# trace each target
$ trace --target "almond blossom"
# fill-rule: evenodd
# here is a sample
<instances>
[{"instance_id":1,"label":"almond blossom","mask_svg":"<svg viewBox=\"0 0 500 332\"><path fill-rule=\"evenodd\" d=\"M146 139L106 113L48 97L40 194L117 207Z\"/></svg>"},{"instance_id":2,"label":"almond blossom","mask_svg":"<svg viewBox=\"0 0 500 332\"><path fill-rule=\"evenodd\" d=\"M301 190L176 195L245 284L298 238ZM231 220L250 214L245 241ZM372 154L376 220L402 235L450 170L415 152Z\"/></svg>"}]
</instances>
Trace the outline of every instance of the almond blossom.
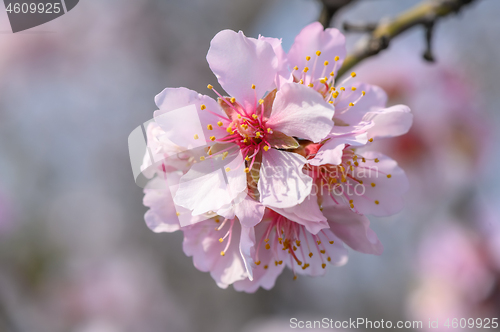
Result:
<instances>
[{"instance_id":1,"label":"almond blossom","mask_svg":"<svg viewBox=\"0 0 500 332\"><path fill-rule=\"evenodd\" d=\"M402 105L386 108L386 95L380 88L352 81L354 74L335 87L335 76L345 57L344 37L335 29L324 29L316 22L303 29L288 54L284 53L279 39L262 37L254 39L230 30L221 31L213 39L207 55L208 62L219 83L229 96L224 96L209 85L218 100L184 88L167 88L156 97L155 122L148 127L148 145L153 161L144 160L143 169L149 177L154 176L145 191L144 204L150 208L145 217L148 225L155 232L184 231L184 254L192 256L195 267L211 274L218 286L225 288L232 284L239 291L254 292L260 287L270 290L286 265L292 270L295 278L300 274L315 276L324 275L327 264L338 266L347 263L347 246L362 253L380 255L383 249L365 214L384 216L394 214L402 208L401 194L407 190L406 176L393 160L375 152L363 152L358 149L379 138L404 134L411 124L412 116L407 107Z\"/></svg>"}]
</instances>

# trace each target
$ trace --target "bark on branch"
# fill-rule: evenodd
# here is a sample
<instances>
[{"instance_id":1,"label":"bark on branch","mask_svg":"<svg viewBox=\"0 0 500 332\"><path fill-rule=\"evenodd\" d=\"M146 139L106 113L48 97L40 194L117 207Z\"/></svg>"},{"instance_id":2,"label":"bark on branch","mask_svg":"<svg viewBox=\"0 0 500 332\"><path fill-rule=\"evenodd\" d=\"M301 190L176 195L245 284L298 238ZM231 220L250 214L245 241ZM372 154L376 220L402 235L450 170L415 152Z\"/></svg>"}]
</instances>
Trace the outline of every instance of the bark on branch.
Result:
<instances>
[{"instance_id":1,"label":"bark on branch","mask_svg":"<svg viewBox=\"0 0 500 332\"><path fill-rule=\"evenodd\" d=\"M424 58L429 61L433 61L433 57L431 49L432 32L435 26L435 22L441 18L459 12L465 6L477 0L434 0L432 1L425 1L421 3L392 19L374 24L361 25L345 24L343 28L347 31L362 31L370 33L368 37L360 42L352 53L348 55L339 71L338 78L349 71L356 65L363 60L377 54L388 47L392 39L404 32L416 26L424 26L426 33L427 48L424 54ZM323 0L324 4L329 0Z\"/></svg>"}]
</instances>

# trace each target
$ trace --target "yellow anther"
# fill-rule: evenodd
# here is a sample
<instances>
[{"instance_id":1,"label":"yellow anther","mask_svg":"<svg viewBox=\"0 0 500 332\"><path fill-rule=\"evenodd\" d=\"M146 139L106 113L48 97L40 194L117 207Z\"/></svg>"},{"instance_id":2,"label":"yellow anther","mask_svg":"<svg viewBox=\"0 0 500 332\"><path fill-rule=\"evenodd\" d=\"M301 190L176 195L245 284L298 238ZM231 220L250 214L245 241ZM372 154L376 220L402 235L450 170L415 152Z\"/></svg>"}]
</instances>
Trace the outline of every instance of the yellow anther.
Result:
<instances>
[{"instance_id":1,"label":"yellow anther","mask_svg":"<svg viewBox=\"0 0 500 332\"><path fill-rule=\"evenodd\" d=\"M372 142L373 142L373 138L371 138L367 141Z\"/></svg>"},{"instance_id":2,"label":"yellow anther","mask_svg":"<svg viewBox=\"0 0 500 332\"><path fill-rule=\"evenodd\" d=\"M208 84L207 87L209 89L213 89L213 86L210 84Z\"/></svg>"},{"instance_id":3,"label":"yellow anther","mask_svg":"<svg viewBox=\"0 0 500 332\"><path fill-rule=\"evenodd\" d=\"M247 128L248 130L248 125L247 124L244 124L240 126L246 130Z\"/></svg>"},{"instance_id":4,"label":"yellow anther","mask_svg":"<svg viewBox=\"0 0 500 332\"><path fill-rule=\"evenodd\" d=\"M215 220L216 223L219 223L220 221L219 217L218 219L217 217Z\"/></svg>"},{"instance_id":5,"label":"yellow anther","mask_svg":"<svg viewBox=\"0 0 500 332\"><path fill-rule=\"evenodd\" d=\"M206 107L203 103L200 107L201 110L205 110L206 108Z\"/></svg>"},{"instance_id":6,"label":"yellow anther","mask_svg":"<svg viewBox=\"0 0 500 332\"><path fill-rule=\"evenodd\" d=\"M351 75L351 77L354 77L352 78L356 77L356 73L354 72L352 72Z\"/></svg>"},{"instance_id":7,"label":"yellow anther","mask_svg":"<svg viewBox=\"0 0 500 332\"><path fill-rule=\"evenodd\" d=\"M215 141L216 137L215 136L211 136L210 139L211 141Z\"/></svg>"},{"instance_id":8,"label":"yellow anther","mask_svg":"<svg viewBox=\"0 0 500 332\"><path fill-rule=\"evenodd\" d=\"M362 182L360 179L359 184L363 184L363 180Z\"/></svg>"},{"instance_id":9,"label":"yellow anther","mask_svg":"<svg viewBox=\"0 0 500 332\"><path fill-rule=\"evenodd\" d=\"M312 58L310 56L306 56L306 61L308 61Z\"/></svg>"},{"instance_id":10,"label":"yellow anther","mask_svg":"<svg viewBox=\"0 0 500 332\"><path fill-rule=\"evenodd\" d=\"M315 85L313 83L309 83L308 85L309 87L313 87Z\"/></svg>"},{"instance_id":11,"label":"yellow anther","mask_svg":"<svg viewBox=\"0 0 500 332\"><path fill-rule=\"evenodd\" d=\"M258 116L257 114L253 114L252 116L255 120L256 118L257 120Z\"/></svg>"},{"instance_id":12,"label":"yellow anther","mask_svg":"<svg viewBox=\"0 0 500 332\"><path fill-rule=\"evenodd\" d=\"M213 130L213 126L210 124L208 124L207 127L208 130Z\"/></svg>"},{"instance_id":13,"label":"yellow anther","mask_svg":"<svg viewBox=\"0 0 500 332\"><path fill-rule=\"evenodd\" d=\"M264 102L264 100L262 99L259 100L259 105L263 104Z\"/></svg>"},{"instance_id":14,"label":"yellow anther","mask_svg":"<svg viewBox=\"0 0 500 332\"><path fill-rule=\"evenodd\" d=\"M227 151L223 153L222 156L222 160L223 160L228 156L229 152Z\"/></svg>"},{"instance_id":15,"label":"yellow anther","mask_svg":"<svg viewBox=\"0 0 500 332\"><path fill-rule=\"evenodd\" d=\"M260 132L256 132L256 134L255 134L258 139L261 135L261 133Z\"/></svg>"},{"instance_id":16,"label":"yellow anther","mask_svg":"<svg viewBox=\"0 0 500 332\"><path fill-rule=\"evenodd\" d=\"M352 204L350 204L350 206L353 210L354 209L354 205Z\"/></svg>"},{"instance_id":17,"label":"yellow anther","mask_svg":"<svg viewBox=\"0 0 500 332\"><path fill-rule=\"evenodd\" d=\"M300 69L296 66L292 69L296 70Z\"/></svg>"},{"instance_id":18,"label":"yellow anther","mask_svg":"<svg viewBox=\"0 0 500 332\"><path fill-rule=\"evenodd\" d=\"M350 108L351 107L355 105L355 104L351 102L352 103L349 103Z\"/></svg>"},{"instance_id":19,"label":"yellow anther","mask_svg":"<svg viewBox=\"0 0 500 332\"><path fill-rule=\"evenodd\" d=\"M366 92L364 91L362 91L362 96L365 96L366 94Z\"/></svg>"},{"instance_id":20,"label":"yellow anther","mask_svg":"<svg viewBox=\"0 0 500 332\"><path fill-rule=\"evenodd\" d=\"M366 160L363 156L362 161L362 162L366 162Z\"/></svg>"},{"instance_id":21,"label":"yellow anther","mask_svg":"<svg viewBox=\"0 0 500 332\"><path fill-rule=\"evenodd\" d=\"M375 204L378 205L379 205L379 201L377 200L375 200Z\"/></svg>"},{"instance_id":22,"label":"yellow anther","mask_svg":"<svg viewBox=\"0 0 500 332\"><path fill-rule=\"evenodd\" d=\"M220 255L223 256L225 256L225 252L223 251L221 251Z\"/></svg>"},{"instance_id":23,"label":"yellow anther","mask_svg":"<svg viewBox=\"0 0 500 332\"><path fill-rule=\"evenodd\" d=\"M345 183L347 180L345 179L347 178L343 176L341 179L341 182Z\"/></svg>"},{"instance_id":24,"label":"yellow anther","mask_svg":"<svg viewBox=\"0 0 500 332\"><path fill-rule=\"evenodd\" d=\"M358 89L356 87L352 87L351 89L352 91L356 91Z\"/></svg>"},{"instance_id":25,"label":"yellow anther","mask_svg":"<svg viewBox=\"0 0 500 332\"><path fill-rule=\"evenodd\" d=\"M249 173L250 169L249 171L249 168L245 168L244 171L245 173Z\"/></svg>"},{"instance_id":26,"label":"yellow anther","mask_svg":"<svg viewBox=\"0 0 500 332\"><path fill-rule=\"evenodd\" d=\"M345 87L340 87L341 92L342 91L345 91Z\"/></svg>"},{"instance_id":27,"label":"yellow anther","mask_svg":"<svg viewBox=\"0 0 500 332\"><path fill-rule=\"evenodd\" d=\"M313 253L311 251L309 254L310 259L313 255Z\"/></svg>"},{"instance_id":28,"label":"yellow anther","mask_svg":"<svg viewBox=\"0 0 500 332\"><path fill-rule=\"evenodd\" d=\"M268 269L268 265L266 265L265 264L264 269Z\"/></svg>"},{"instance_id":29,"label":"yellow anther","mask_svg":"<svg viewBox=\"0 0 500 332\"><path fill-rule=\"evenodd\" d=\"M176 212L176 215L179 216L180 216L180 212Z\"/></svg>"},{"instance_id":30,"label":"yellow anther","mask_svg":"<svg viewBox=\"0 0 500 332\"><path fill-rule=\"evenodd\" d=\"M356 161L354 164L355 166L359 166L359 162Z\"/></svg>"},{"instance_id":31,"label":"yellow anther","mask_svg":"<svg viewBox=\"0 0 500 332\"><path fill-rule=\"evenodd\" d=\"M205 159L204 155L203 157L202 155L200 158L201 161L204 161Z\"/></svg>"},{"instance_id":32,"label":"yellow anther","mask_svg":"<svg viewBox=\"0 0 500 332\"><path fill-rule=\"evenodd\" d=\"M334 244L334 241L329 241L330 244Z\"/></svg>"},{"instance_id":33,"label":"yellow anther","mask_svg":"<svg viewBox=\"0 0 500 332\"><path fill-rule=\"evenodd\" d=\"M301 261L297 261L297 263L300 267L303 263Z\"/></svg>"},{"instance_id":34,"label":"yellow anther","mask_svg":"<svg viewBox=\"0 0 500 332\"><path fill-rule=\"evenodd\" d=\"M248 139L246 137L243 141L244 143L248 143Z\"/></svg>"},{"instance_id":35,"label":"yellow anther","mask_svg":"<svg viewBox=\"0 0 500 332\"><path fill-rule=\"evenodd\" d=\"M352 198L350 201L349 199L349 203L352 204L353 202Z\"/></svg>"},{"instance_id":36,"label":"yellow anther","mask_svg":"<svg viewBox=\"0 0 500 332\"><path fill-rule=\"evenodd\" d=\"M269 146L265 145L263 148L265 152L266 150L266 153L269 149Z\"/></svg>"},{"instance_id":37,"label":"yellow anther","mask_svg":"<svg viewBox=\"0 0 500 332\"><path fill-rule=\"evenodd\" d=\"M330 90L330 92L332 92L336 90L335 87L331 87Z\"/></svg>"},{"instance_id":38,"label":"yellow anther","mask_svg":"<svg viewBox=\"0 0 500 332\"><path fill-rule=\"evenodd\" d=\"M321 241L319 240L317 241L318 245L321 245Z\"/></svg>"},{"instance_id":39,"label":"yellow anther","mask_svg":"<svg viewBox=\"0 0 500 332\"><path fill-rule=\"evenodd\" d=\"M225 170L227 172L229 172L231 170L228 166Z\"/></svg>"},{"instance_id":40,"label":"yellow anther","mask_svg":"<svg viewBox=\"0 0 500 332\"><path fill-rule=\"evenodd\" d=\"M275 266L278 266L278 261L275 261Z\"/></svg>"},{"instance_id":41,"label":"yellow anther","mask_svg":"<svg viewBox=\"0 0 500 332\"><path fill-rule=\"evenodd\" d=\"M330 263L331 259L330 256L329 258L328 256L327 261L329 261Z\"/></svg>"},{"instance_id":42,"label":"yellow anther","mask_svg":"<svg viewBox=\"0 0 500 332\"><path fill-rule=\"evenodd\" d=\"M328 66L329 64L328 60L327 62L326 60L324 63L324 66Z\"/></svg>"},{"instance_id":43,"label":"yellow anther","mask_svg":"<svg viewBox=\"0 0 500 332\"><path fill-rule=\"evenodd\" d=\"M265 247L268 251L270 249L270 245L268 242Z\"/></svg>"},{"instance_id":44,"label":"yellow anther","mask_svg":"<svg viewBox=\"0 0 500 332\"><path fill-rule=\"evenodd\" d=\"M316 55L319 56L321 55L321 51L317 50L319 51L316 51Z\"/></svg>"},{"instance_id":45,"label":"yellow anther","mask_svg":"<svg viewBox=\"0 0 500 332\"><path fill-rule=\"evenodd\" d=\"M218 121L217 124L219 127L223 126L223 123L220 121Z\"/></svg>"},{"instance_id":46,"label":"yellow anther","mask_svg":"<svg viewBox=\"0 0 500 332\"><path fill-rule=\"evenodd\" d=\"M267 243L268 241L269 243L269 239L267 237L264 241Z\"/></svg>"},{"instance_id":47,"label":"yellow anther","mask_svg":"<svg viewBox=\"0 0 500 332\"><path fill-rule=\"evenodd\" d=\"M194 136L195 141L196 140L200 138L199 137L196 133Z\"/></svg>"},{"instance_id":48,"label":"yellow anther","mask_svg":"<svg viewBox=\"0 0 500 332\"><path fill-rule=\"evenodd\" d=\"M256 265L260 265L261 263L261 261L256 261L255 263Z\"/></svg>"},{"instance_id":49,"label":"yellow anther","mask_svg":"<svg viewBox=\"0 0 500 332\"><path fill-rule=\"evenodd\" d=\"M327 253L326 252L326 250L325 251L324 249L319 251L323 254Z\"/></svg>"},{"instance_id":50,"label":"yellow anther","mask_svg":"<svg viewBox=\"0 0 500 332\"><path fill-rule=\"evenodd\" d=\"M255 84L252 84L251 88L254 89L256 88Z\"/></svg>"},{"instance_id":51,"label":"yellow anther","mask_svg":"<svg viewBox=\"0 0 500 332\"><path fill-rule=\"evenodd\" d=\"M283 261L281 260L277 263L280 265L282 265Z\"/></svg>"},{"instance_id":52,"label":"yellow anther","mask_svg":"<svg viewBox=\"0 0 500 332\"><path fill-rule=\"evenodd\" d=\"M375 183L371 183L371 186L374 187L377 185Z\"/></svg>"},{"instance_id":53,"label":"yellow anther","mask_svg":"<svg viewBox=\"0 0 500 332\"><path fill-rule=\"evenodd\" d=\"M330 74L330 76L334 77L332 76L334 76L334 72L332 71Z\"/></svg>"},{"instance_id":54,"label":"yellow anther","mask_svg":"<svg viewBox=\"0 0 500 332\"><path fill-rule=\"evenodd\" d=\"M337 183L337 179L335 178L331 178L329 181L330 185L331 184Z\"/></svg>"},{"instance_id":55,"label":"yellow anther","mask_svg":"<svg viewBox=\"0 0 500 332\"><path fill-rule=\"evenodd\" d=\"M305 84L304 83L303 79L300 79L299 83L301 84Z\"/></svg>"},{"instance_id":56,"label":"yellow anther","mask_svg":"<svg viewBox=\"0 0 500 332\"><path fill-rule=\"evenodd\" d=\"M229 133L232 133L233 132L231 127L229 127L225 130Z\"/></svg>"},{"instance_id":57,"label":"yellow anther","mask_svg":"<svg viewBox=\"0 0 500 332\"><path fill-rule=\"evenodd\" d=\"M267 128L267 132L270 133L272 132L272 129L271 128Z\"/></svg>"},{"instance_id":58,"label":"yellow anther","mask_svg":"<svg viewBox=\"0 0 500 332\"><path fill-rule=\"evenodd\" d=\"M338 56L337 55L334 59L335 61L339 61L340 57Z\"/></svg>"},{"instance_id":59,"label":"yellow anther","mask_svg":"<svg viewBox=\"0 0 500 332\"><path fill-rule=\"evenodd\" d=\"M250 161L250 159L247 155L245 158L246 161Z\"/></svg>"},{"instance_id":60,"label":"yellow anther","mask_svg":"<svg viewBox=\"0 0 500 332\"><path fill-rule=\"evenodd\" d=\"M376 162L374 163L378 163L379 161L379 159L377 157L374 161Z\"/></svg>"},{"instance_id":61,"label":"yellow anther","mask_svg":"<svg viewBox=\"0 0 500 332\"><path fill-rule=\"evenodd\" d=\"M332 93L333 98L337 98L339 94L339 93L337 90L333 95Z\"/></svg>"},{"instance_id":62,"label":"yellow anther","mask_svg":"<svg viewBox=\"0 0 500 332\"><path fill-rule=\"evenodd\" d=\"M297 280L297 276L295 275L294 274L293 280Z\"/></svg>"},{"instance_id":63,"label":"yellow anther","mask_svg":"<svg viewBox=\"0 0 500 332\"><path fill-rule=\"evenodd\" d=\"M320 83L323 84L327 83L326 82L326 79L322 78L321 80L320 78Z\"/></svg>"},{"instance_id":64,"label":"yellow anther","mask_svg":"<svg viewBox=\"0 0 500 332\"><path fill-rule=\"evenodd\" d=\"M303 70L304 73L308 72L309 68L307 67L306 66Z\"/></svg>"},{"instance_id":65,"label":"yellow anther","mask_svg":"<svg viewBox=\"0 0 500 332\"><path fill-rule=\"evenodd\" d=\"M235 97L231 97L230 100L230 102L234 104L236 100Z\"/></svg>"},{"instance_id":66,"label":"yellow anther","mask_svg":"<svg viewBox=\"0 0 500 332\"><path fill-rule=\"evenodd\" d=\"M220 238L219 241L221 243L224 241L223 238Z\"/></svg>"},{"instance_id":67,"label":"yellow anther","mask_svg":"<svg viewBox=\"0 0 500 332\"><path fill-rule=\"evenodd\" d=\"M393 175L389 174L388 173L387 178L391 178L392 176Z\"/></svg>"},{"instance_id":68,"label":"yellow anther","mask_svg":"<svg viewBox=\"0 0 500 332\"><path fill-rule=\"evenodd\" d=\"M237 117L239 119L241 119L242 118L241 114L238 114Z\"/></svg>"},{"instance_id":69,"label":"yellow anther","mask_svg":"<svg viewBox=\"0 0 500 332\"><path fill-rule=\"evenodd\" d=\"M335 103L333 101L329 101L330 105L331 104Z\"/></svg>"}]
</instances>

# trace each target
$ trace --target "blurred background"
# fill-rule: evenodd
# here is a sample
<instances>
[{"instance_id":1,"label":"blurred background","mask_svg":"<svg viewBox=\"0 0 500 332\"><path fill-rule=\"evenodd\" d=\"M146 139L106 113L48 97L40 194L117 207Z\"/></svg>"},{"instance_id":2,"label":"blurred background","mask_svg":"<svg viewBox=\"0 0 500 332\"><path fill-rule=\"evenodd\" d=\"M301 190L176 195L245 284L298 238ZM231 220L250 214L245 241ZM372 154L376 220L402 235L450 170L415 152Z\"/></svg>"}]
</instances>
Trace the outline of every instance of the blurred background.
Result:
<instances>
[{"instance_id":1,"label":"blurred background","mask_svg":"<svg viewBox=\"0 0 500 332\"><path fill-rule=\"evenodd\" d=\"M313 0L143 0L85 0L69 13L50 23L12 35L5 10L0 15L0 331L77 332L287 331L292 316L302 320L321 319L422 320L425 324L430 319L500 317L500 188L498 134L500 127L499 61L500 0L479 0L459 14L439 21L434 38L435 64L425 63L421 57L425 48L422 28L413 29L395 40L387 51L362 63L356 70L359 80L382 86L390 95L390 104L403 103L410 105L415 116L414 128L405 136L377 143L376 148L397 160L409 175L411 186L404 211L390 218L371 218L373 226L386 250L380 258L351 251L349 264L338 268L330 267L326 277L293 279L289 270L282 274L273 290L247 294L219 289L208 273L199 272L182 252L182 233L154 234L144 224L143 190L134 184L128 154L127 137L134 128L153 117L155 95L166 87L184 86L207 94L206 85L217 82L204 59L211 39L221 29L243 30L248 37L262 35L282 38L286 51L301 28L318 18L321 5ZM340 10L333 22L339 29L345 21L356 23L376 22L412 7L417 0L360 0ZM346 33L349 51L364 34Z\"/></svg>"}]
</instances>

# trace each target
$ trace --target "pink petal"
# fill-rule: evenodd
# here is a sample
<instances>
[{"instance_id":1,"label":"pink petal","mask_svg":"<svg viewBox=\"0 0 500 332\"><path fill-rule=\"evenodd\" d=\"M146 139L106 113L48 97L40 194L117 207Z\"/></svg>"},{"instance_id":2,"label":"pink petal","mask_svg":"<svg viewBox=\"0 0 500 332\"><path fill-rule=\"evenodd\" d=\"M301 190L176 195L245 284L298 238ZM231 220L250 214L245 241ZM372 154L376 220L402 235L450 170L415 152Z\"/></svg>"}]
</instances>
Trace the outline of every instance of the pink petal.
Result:
<instances>
[{"instance_id":1,"label":"pink petal","mask_svg":"<svg viewBox=\"0 0 500 332\"><path fill-rule=\"evenodd\" d=\"M369 228L370 223L367 217L355 213L346 207L341 207L332 205L323 209L323 212L328 219L331 231L350 247L355 250L363 253L370 254L381 255L383 251L383 247L374 231Z\"/></svg>"},{"instance_id":2,"label":"pink petal","mask_svg":"<svg viewBox=\"0 0 500 332\"><path fill-rule=\"evenodd\" d=\"M376 152L368 152L360 154L366 159L365 163L360 162L360 167L355 168L354 176L363 182L362 186L349 178L348 181L351 185L351 192L354 193L348 197L352 200L356 211L362 214L369 214L377 216L387 216L392 215L400 211L404 205L402 194L406 192L409 186L407 178L403 170L399 167L395 161L388 157ZM379 162L375 162L377 158Z\"/></svg>"},{"instance_id":3,"label":"pink petal","mask_svg":"<svg viewBox=\"0 0 500 332\"><path fill-rule=\"evenodd\" d=\"M345 37L337 29L331 28L324 30L322 25L318 22L314 22L305 27L296 37L294 42L288 54L288 60L290 67L298 66L300 71L307 66L315 78L320 78L324 68L324 62L329 61L326 72L329 73L333 70L336 56L341 57L337 64L336 71L340 68L346 55L345 42ZM313 71L313 66L316 56L317 51L322 52ZM310 56L311 60L306 63L306 56Z\"/></svg>"},{"instance_id":4,"label":"pink petal","mask_svg":"<svg viewBox=\"0 0 500 332\"><path fill-rule=\"evenodd\" d=\"M340 99L335 105L336 110L335 117L341 120L345 123L351 126L356 125L362 121L367 113L371 111L377 111L382 109L386 106L387 100L387 96L383 89L373 85L362 83L355 83L345 86L346 90L342 92L338 98ZM356 104L351 107L348 106L352 102ZM352 87L356 87L356 91L351 90ZM361 96L363 91L365 91L365 96Z\"/></svg>"},{"instance_id":5,"label":"pink petal","mask_svg":"<svg viewBox=\"0 0 500 332\"><path fill-rule=\"evenodd\" d=\"M225 117L225 115L220 108L215 100L209 97L185 88L167 88L157 95L155 99L159 110L155 112L155 121L165 132L166 137L175 144L190 149L208 144L210 135L218 138L226 137L227 133L215 124L221 119L207 110ZM212 124L214 130L208 130L207 125ZM205 105L206 109L202 111L200 105ZM199 139L195 139L195 135L198 135Z\"/></svg>"},{"instance_id":6,"label":"pink petal","mask_svg":"<svg viewBox=\"0 0 500 332\"><path fill-rule=\"evenodd\" d=\"M309 164L316 166L327 164L337 165L341 164L342 160L343 150L346 145L357 146L361 146L367 143L367 136L366 132L360 134L352 133L345 134L336 136L330 135L330 139L322 146L320 148L313 159L309 160ZM332 130L335 131L336 127Z\"/></svg>"},{"instance_id":7,"label":"pink petal","mask_svg":"<svg viewBox=\"0 0 500 332\"><path fill-rule=\"evenodd\" d=\"M304 201L311 191L312 185L312 179L307 175L302 172L303 165L308 161L305 158L295 153L288 152L272 149L263 153L263 157L258 185L261 203L266 206L278 208L285 208L294 206Z\"/></svg>"},{"instance_id":8,"label":"pink petal","mask_svg":"<svg viewBox=\"0 0 500 332\"><path fill-rule=\"evenodd\" d=\"M242 166L243 158L240 152L235 156L230 156L226 159L235 158L228 163L228 160L223 161L218 159L207 158L205 161L194 164L188 172L182 176L177 192L174 198L174 202L179 205L192 211L193 216L198 215L212 211L216 211L225 205L230 203L242 192L246 190L246 175ZM225 170L229 168L229 173Z\"/></svg>"},{"instance_id":9,"label":"pink petal","mask_svg":"<svg viewBox=\"0 0 500 332\"><path fill-rule=\"evenodd\" d=\"M207 60L211 69L216 76L220 84L229 95L236 98L238 102L243 104L254 105L254 102L264 96L265 93L273 89L278 66L278 60L272 46L265 41L246 37L241 31L237 33L231 30L223 30L212 39L207 56ZM252 85L256 86L255 90L251 89Z\"/></svg>"},{"instance_id":10,"label":"pink petal","mask_svg":"<svg viewBox=\"0 0 500 332\"><path fill-rule=\"evenodd\" d=\"M308 139L314 142L319 142L329 134L333 127L333 123L332 119L334 112L333 108L325 101L321 95L311 88L300 84L292 83L287 83L277 92L270 118L267 123L268 127L281 132L289 136L293 136Z\"/></svg>"},{"instance_id":11,"label":"pink petal","mask_svg":"<svg viewBox=\"0 0 500 332\"><path fill-rule=\"evenodd\" d=\"M247 195L246 195L245 199L238 204L235 204L235 213L239 220L241 224L245 227L253 227L261 221L264 214L265 208L261 203L254 200Z\"/></svg>"},{"instance_id":12,"label":"pink petal","mask_svg":"<svg viewBox=\"0 0 500 332\"><path fill-rule=\"evenodd\" d=\"M254 262L253 258L255 254L255 246L256 242L255 235L255 231L254 227L245 227L242 225L241 229L240 246L239 244L240 253L245 265L249 280L252 281L253 279L253 267Z\"/></svg>"},{"instance_id":13,"label":"pink petal","mask_svg":"<svg viewBox=\"0 0 500 332\"><path fill-rule=\"evenodd\" d=\"M368 137L373 138L382 138L399 136L407 133L412 125L413 117L409 107L404 105L396 105L389 108L366 114L363 120L367 121L371 121L375 124L372 128L368 130Z\"/></svg>"},{"instance_id":14,"label":"pink petal","mask_svg":"<svg viewBox=\"0 0 500 332\"><path fill-rule=\"evenodd\" d=\"M253 293L260 287L268 290L274 287L277 278L282 272L286 264L279 265L275 265L274 260L274 254L272 250L266 250L262 242L259 248L252 247L252 263L251 267L253 271L253 280L248 278L235 282L233 286L238 291L244 291L249 293ZM259 242L263 237L266 229L268 225L265 221L254 227L255 239ZM258 250L258 258L261 264L257 265L253 261Z\"/></svg>"},{"instance_id":15,"label":"pink petal","mask_svg":"<svg viewBox=\"0 0 500 332\"><path fill-rule=\"evenodd\" d=\"M176 209L169 189L164 180L156 178L149 182L144 190L145 195L143 201L144 205L150 208L145 215L145 220L148 227L153 231L157 233L164 232L173 232L179 230L180 228L179 220L176 214Z\"/></svg>"},{"instance_id":16,"label":"pink petal","mask_svg":"<svg viewBox=\"0 0 500 332\"><path fill-rule=\"evenodd\" d=\"M270 44L273 48L278 60L278 67L277 74L283 77L289 77L290 73L288 69L288 63L287 56L282 47L282 41L281 39L269 37L259 36L258 40L262 40Z\"/></svg>"},{"instance_id":17,"label":"pink petal","mask_svg":"<svg viewBox=\"0 0 500 332\"><path fill-rule=\"evenodd\" d=\"M322 213L319 208L317 197L315 194L311 193L304 201L297 205L289 208L271 208L276 212L284 216L288 219L297 223L305 226L307 230L313 234L317 234L321 229L328 228L328 225L325 217Z\"/></svg>"},{"instance_id":18,"label":"pink petal","mask_svg":"<svg viewBox=\"0 0 500 332\"><path fill-rule=\"evenodd\" d=\"M225 288L236 281L247 278L247 273L239 248L238 239L241 233L239 222L234 222L232 240L230 245L224 256L220 254L225 248L227 240L220 244L219 239L227 232L230 226L230 221L219 231L215 230L215 226L219 225L213 219L209 219L192 226L183 228L184 235L183 248L186 255L193 257L193 262L196 268L204 272L209 272L219 287Z\"/></svg>"}]
</instances>

